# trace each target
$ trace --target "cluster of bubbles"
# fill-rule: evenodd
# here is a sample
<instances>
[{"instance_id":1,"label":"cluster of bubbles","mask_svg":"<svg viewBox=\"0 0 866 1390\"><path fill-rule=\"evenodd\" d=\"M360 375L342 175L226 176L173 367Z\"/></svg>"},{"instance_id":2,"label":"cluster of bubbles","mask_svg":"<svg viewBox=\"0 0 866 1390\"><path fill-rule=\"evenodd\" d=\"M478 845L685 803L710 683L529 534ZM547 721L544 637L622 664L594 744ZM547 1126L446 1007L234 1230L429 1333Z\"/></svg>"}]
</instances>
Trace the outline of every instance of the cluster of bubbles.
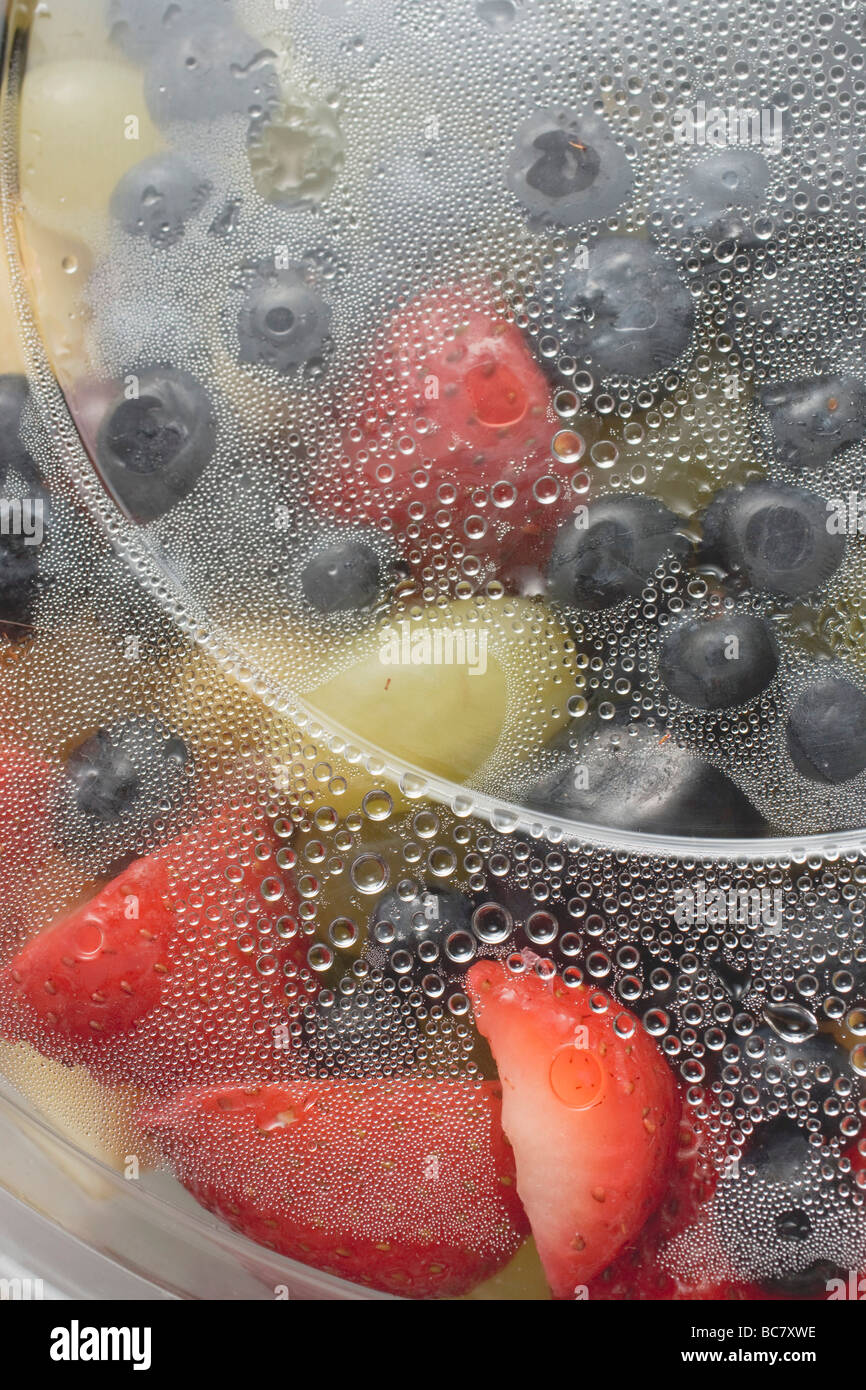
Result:
<instances>
[{"instance_id":1,"label":"cluster of bubbles","mask_svg":"<svg viewBox=\"0 0 866 1390\"><path fill-rule=\"evenodd\" d=\"M181 1062L207 1076L492 1078L496 1068L473 1023L465 976L473 960L527 950L554 963L568 984L593 983L640 1018L677 1074L696 1122L717 1141L721 1174L711 1243L693 1233L669 1253L682 1270L720 1246L743 1279L810 1282L865 1263L863 1194L851 1160L866 1108L866 868L857 852L688 860L651 848L616 851L550 830L551 817L680 836L685 812L702 834L790 834L864 827L866 769L841 781L802 772L813 752L792 753L791 715L820 674L864 699L863 537L847 534L821 568L817 590L771 591L752 577L723 501L710 554L705 510L721 492L760 482L842 498L859 491L863 402L844 394L860 371L864 161L857 144L866 44L858 10L630 5L574 7L543 0L297 1L283 26L266 0L238 1L237 14L262 41L246 54L242 99L212 90L205 120L187 107L183 69L148 78L151 108L174 150L120 184L89 288L92 360L116 383L135 372L165 415L188 426L157 506L147 485L125 498L230 674L210 668L65 497L31 404L17 422L25 458L44 464L50 521L26 625L2 647L4 718L62 774L38 874L5 873L2 953L126 863L172 842L173 888L183 925L178 972L160 1013L116 1062L128 1083L156 1085ZM516 326L550 386L550 466L534 496L629 528L645 561L608 606L578 583L568 531L550 563L509 573L497 548L511 526L509 480L488 482L463 521L453 478L432 486L422 467L407 509L390 484L414 424L398 382L381 383L389 317L435 285L465 284L465 312L490 308ZM377 762L319 728L282 722L273 692L300 698L350 667L382 618L398 621L461 598L487 607L507 636L541 594L529 649L562 687L569 721L541 748L528 715L477 776L475 790L530 807L535 831L478 817L470 790L428 805L422 784L390 785ZM728 161L675 140L675 120L700 104L779 112L780 148L744 152L735 214L726 195ZM805 475L777 383L828 378L850 416L850 437ZM136 402L116 400L112 424L89 441L106 483L149 471ZM717 693L692 647L713 621L750 656L735 699ZM205 873L184 835L226 805L230 866ZM396 408L375 481L346 445L382 404ZM639 279L656 333L609 327ZM126 56L147 64L149 35L120 29ZM578 153L561 161L574 110L585 112ZM509 681L525 680L526 648L502 653ZM526 702L542 715L548 687L538 677ZM266 680L228 658L239 649Z\"/></svg>"}]
</instances>

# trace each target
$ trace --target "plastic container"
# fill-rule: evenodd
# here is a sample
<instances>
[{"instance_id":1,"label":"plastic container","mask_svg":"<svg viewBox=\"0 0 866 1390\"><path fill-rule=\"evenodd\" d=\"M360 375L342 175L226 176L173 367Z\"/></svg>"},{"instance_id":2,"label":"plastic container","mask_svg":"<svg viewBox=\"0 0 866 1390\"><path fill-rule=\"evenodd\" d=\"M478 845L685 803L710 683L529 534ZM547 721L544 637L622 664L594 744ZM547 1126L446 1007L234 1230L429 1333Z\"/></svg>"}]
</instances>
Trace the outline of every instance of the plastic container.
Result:
<instances>
[{"instance_id":1,"label":"plastic container","mask_svg":"<svg viewBox=\"0 0 866 1390\"><path fill-rule=\"evenodd\" d=\"M47 583L33 592L33 639L9 640L3 710L9 732L44 759L61 805L26 874L12 855L2 958L138 855L154 855L228 802L247 820L228 851L252 844L248 823L286 825L277 866L294 883L290 1010L315 1075L390 1073L423 1030L440 1075L491 1076L483 1042L460 1033L470 1012L458 955L429 986L410 960L405 1018L388 1037L333 1044L321 991L361 990L368 971L401 974L364 915L403 876L504 905L512 930L470 944L481 959L515 946L574 969L645 1019L682 1085L724 1195L713 1209L727 1253L713 1264L693 1231L679 1232L682 1278L795 1297L779 1280L866 1262L856 1144L864 1111L864 971L862 775L826 786L785 762L785 724L820 660L860 691L862 545L853 533L814 602L787 603L685 554L714 492L774 473L773 434L751 395L821 368L857 379L862 349L813 352L796 274L813 254L824 278L813 335L824 345L857 260L851 211L862 182L842 76L829 74L822 94L793 77L756 128L738 215L727 214L705 128L707 101L680 37L665 34L662 65L625 53L615 33L653 29L640 5L610 16L611 69L600 31L570 70L567 5L446 3L439 21L418 6L299 4L295 24L263 4L236 5L250 33L228 60L217 45L202 89L188 86L202 53L180 64L181 28L156 42L148 6L115 5L113 38L99 4L78 0L58 15L9 4L3 86L3 232L15 339L1 372L26 372L31 388L18 439L41 481L12 463L48 517ZM123 1297L312 1299L388 1297L273 1254L209 1216L160 1163L124 1179L134 1098L104 1131L90 1081L10 1056L1 1112L8 1223L22 1256L59 1292L103 1298L122 1276ZM555 537L619 491L659 497L678 519L627 602L617 648L597 608L557 600ZM825 1143L842 1225L798 1178L810 1231L798 1253L757 1240L726 1162L749 1145L755 1104L770 1121L785 1108ZM659 613L675 631L689 601L700 615L747 614L773 632L772 675L715 723L659 684ZM138 727L129 756L141 758L146 726L182 746L179 772L163 769L129 843L122 815L91 835L56 787L95 731ZM671 315L648 364L582 339L570 316L550 349L557 299L597 267L599 229L639 262L650 303ZM267 898L262 920L193 879L183 905L190 936L208 940L210 902L259 959L249 998L264 1009L242 1054L251 1064L279 1017L267 988L279 910ZM639 690L649 797L629 811L630 775L615 784L613 823L605 824L580 778ZM572 134L566 92L610 167L604 202L584 206L580 160L566 192L545 193L550 142L527 170L532 140ZM144 485L152 459L126 457L137 402L150 393L183 415L190 432L167 487ZM745 1101L737 1016L786 1053L785 1074ZM814 45L827 69L841 44L859 79L852 9L832 21L814 12ZM317 566L322 553L348 543L364 602L344 607ZM745 84L733 119L766 91L731 42L714 85ZM817 143L839 136L836 165L822 144L808 171L781 133L797 120ZM485 351L456 371L445 347L455 319ZM487 1297L538 1297L538 1270L520 1267ZM853 427L831 485L847 496L863 446ZM669 1018L648 978L654 962L684 982ZM542 120L537 75L524 103L519 75L553 53ZM452 389L469 393L472 423L437 414ZM589 705L601 741L564 745ZM816 1036L838 1048L829 1082L809 1051ZM669 797L678 826L655 834L647 810ZM637 677L627 629L652 631ZM130 1087L156 1086L141 1054L128 1066ZM454 75L445 59L456 33L467 56ZM769 17L754 17L754 49L767 41ZM498 173L478 192L479 169L496 156ZM578 795L559 796L564 757ZM708 803L731 832L715 835ZM43 1256L52 1228L63 1250Z\"/></svg>"}]
</instances>

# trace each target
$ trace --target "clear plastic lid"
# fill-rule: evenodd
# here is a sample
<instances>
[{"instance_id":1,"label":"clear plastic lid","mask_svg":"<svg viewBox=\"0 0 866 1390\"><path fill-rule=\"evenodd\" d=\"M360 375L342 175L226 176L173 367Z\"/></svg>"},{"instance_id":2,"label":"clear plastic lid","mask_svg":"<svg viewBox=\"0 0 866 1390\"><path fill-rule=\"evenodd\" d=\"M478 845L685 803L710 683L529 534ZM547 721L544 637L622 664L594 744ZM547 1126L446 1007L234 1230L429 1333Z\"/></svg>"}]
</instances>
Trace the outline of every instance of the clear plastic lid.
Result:
<instances>
[{"instance_id":1,"label":"clear plastic lid","mask_svg":"<svg viewBox=\"0 0 866 1390\"><path fill-rule=\"evenodd\" d=\"M629 1217L626 1192L608 1196L647 1265L695 1287L814 1294L865 1254L858 1181L866 967L861 857L866 793L862 475L866 414L860 322L863 38L858 10L659 12L631 2L579 16L564 1L215 1L67 0L63 7L9 6L3 100L4 307L14 327L0 369L4 488L0 567L5 779L15 832L3 862L1 1068L32 1102L112 1162L173 1172L200 1202L256 1241L362 1285L424 1297L488 1288L501 1298L536 1285L561 1296L645 1297L600 1236L559 1275L535 1195L556 1179L527 1168L519 1111L502 1110L498 1087L524 1053L483 991L514 991L543 1014L545 1047L589 1026L592 1040L527 1083L532 1102L566 1106L584 1147L606 1092L592 1069L608 1048L644 1049L657 1087L643 1108L678 1145L690 1216L681 1227ZM335 1216L366 1163L395 1170L373 1207ZM393 1151L353 1147L352 1134L405 1132ZM674 1180L646 1163L648 1209ZM578 1013L554 1028L542 986ZM329 1206L328 1170L307 1157L342 1154ZM625 1108L614 1127L626 1151L638 1150ZM298 1171L298 1216L284 1208L289 1173Z\"/></svg>"}]
</instances>

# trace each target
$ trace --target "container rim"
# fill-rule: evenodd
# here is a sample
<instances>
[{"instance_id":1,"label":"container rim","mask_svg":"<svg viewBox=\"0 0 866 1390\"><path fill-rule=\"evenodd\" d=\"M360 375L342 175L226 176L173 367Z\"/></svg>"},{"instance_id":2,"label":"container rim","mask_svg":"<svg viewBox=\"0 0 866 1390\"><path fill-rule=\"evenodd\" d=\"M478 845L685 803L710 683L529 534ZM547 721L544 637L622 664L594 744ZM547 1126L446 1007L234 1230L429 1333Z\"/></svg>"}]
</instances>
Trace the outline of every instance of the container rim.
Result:
<instances>
[{"instance_id":1,"label":"container rim","mask_svg":"<svg viewBox=\"0 0 866 1390\"><path fill-rule=\"evenodd\" d=\"M344 1280L266 1248L235 1232L203 1207L199 1211L189 1210L137 1182L135 1186L135 1206L146 1212L162 1227L168 1227L175 1235L178 1230L241 1262L260 1261L273 1265L275 1274L284 1274L287 1285L293 1279L332 1297L377 1301L400 1301L393 1295ZM4 1075L0 1072L0 1103L28 1125L38 1130L52 1146L59 1147L78 1163L89 1169L114 1190L128 1196L131 1185L116 1169L80 1147L27 1100ZM160 1282L158 1287L189 1297L195 1295ZM146 1273L129 1264L129 1268L145 1277ZM106 1256L116 1261L121 1258L116 1252ZM26 1198L16 1197L29 1206Z\"/></svg>"}]
</instances>

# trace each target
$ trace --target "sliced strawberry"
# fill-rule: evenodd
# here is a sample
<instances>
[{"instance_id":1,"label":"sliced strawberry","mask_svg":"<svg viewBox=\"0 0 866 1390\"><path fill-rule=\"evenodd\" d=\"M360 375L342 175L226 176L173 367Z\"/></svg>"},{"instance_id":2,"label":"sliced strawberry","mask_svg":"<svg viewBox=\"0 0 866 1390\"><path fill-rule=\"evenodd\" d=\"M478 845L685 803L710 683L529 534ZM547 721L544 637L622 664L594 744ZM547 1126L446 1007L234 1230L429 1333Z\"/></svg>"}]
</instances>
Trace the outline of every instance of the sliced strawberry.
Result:
<instances>
[{"instance_id":1,"label":"sliced strawberry","mask_svg":"<svg viewBox=\"0 0 866 1390\"><path fill-rule=\"evenodd\" d=\"M202 1204L251 1239L285 1255L357 1283L413 1298L454 1296L466 1291L507 1263L529 1230L515 1189L513 1155L500 1130L500 1089L493 1083L403 1080L309 1081L247 1089L233 1087L184 1092L142 1118L172 1164L179 1179Z\"/></svg>"},{"instance_id":2,"label":"sliced strawberry","mask_svg":"<svg viewBox=\"0 0 866 1390\"><path fill-rule=\"evenodd\" d=\"M125 1031L159 1004L168 967L168 951L172 921L168 867L162 860L134 862L89 902L32 938L7 969L18 998L29 1006L40 1036L27 1038L49 1056L72 1045L109 1039Z\"/></svg>"},{"instance_id":3,"label":"sliced strawberry","mask_svg":"<svg viewBox=\"0 0 866 1390\"><path fill-rule=\"evenodd\" d=\"M272 1031L285 1017L287 987L303 993L303 947L296 931L297 895L291 875L277 867L273 842L253 837L238 812L224 811L158 852L129 866L93 899L30 939L0 974L0 1032L9 1039L27 1041L48 1056L69 1064L84 1064L107 1079L176 1086L192 1079L212 1079L240 1065L261 1076L281 1071ZM262 889L274 903L271 910Z\"/></svg>"},{"instance_id":4,"label":"sliced strawberry","mask_svg":"<svg viewBox=\"0 0 866 1390\"><path fill-rule=\"evenodd\" d=\"M703 1236L700 1245L712 1248L716 1245L707 1218L708 1205L715 1190L718 1175L711 1161L704 1152L699 1136L684 1120L678 1127L678 1142L666 1192L658 1207L636 1237L623 1248L612 1263L589 1283L589 1298L594 1301L693 1301L740 1300L750 1297L746 1287L735 1280L732 1274L723 1279L707 1275L687 1276L672 1273L666 1247L686 1232L700 1226Z\"/></svg>"},{"instance_id":5,"label":"sliced strawberry","mask_svg":"<svg viewBox=\"0 0 866 1390\"><path fill-rule=\"evenodd\" d=\"M329 479L313 494L316 505L349 521L390 519L399 528L411 523L427 539L456 537L473 553L490 557L500 566L543 560L558 524L574 511L580 500L571 484L577 467L552 457L553 432L549 385L528 349L519 328L495 311L488 286L469 285L430 291L397 313L389 324L364 397L349 406L353 420L344 437L345 485L336 490Z\"/></svg>"},{"instance_id":6,"label":"sliced strawberry","mask_svg":"<svg viewBox=\"0 0 866 1390\"><path fill-rule=\"evenodd\" d=\"M676 1144L680 1105L672 1073L637 1020L598 990L569 987L560 976L545 977L535 970L536 958L527 951L518 974L500 962L480 961L468 973L478 1026L489 1041L503 1088L503 1126L515 1152L518 1187L554 1297L570 1298L610 1264L622 1247L635 1238L664 1195Z\"/></svg>"}]
</instances>

